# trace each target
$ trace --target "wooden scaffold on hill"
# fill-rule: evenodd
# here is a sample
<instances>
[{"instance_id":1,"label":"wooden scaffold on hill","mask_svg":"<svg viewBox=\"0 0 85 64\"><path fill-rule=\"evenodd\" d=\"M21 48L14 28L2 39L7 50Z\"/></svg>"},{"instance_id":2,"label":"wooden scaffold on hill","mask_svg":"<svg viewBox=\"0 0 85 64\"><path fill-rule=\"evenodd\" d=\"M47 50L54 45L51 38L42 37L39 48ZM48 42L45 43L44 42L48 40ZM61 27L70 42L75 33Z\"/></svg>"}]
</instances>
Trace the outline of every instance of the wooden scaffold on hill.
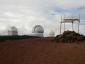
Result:
<instances>
[{"instance_id":1,"label":"wooden scaffold on hill","mask_svg":"<svg viewBox=\"0 0 85 64\"><path fill-rule=\"evenodd\" d=\"M66 19L64 15L64 20L61 15L60 29L60 33L61 35L62 27L62 23L64 23L64 32L66 29L66 23L71 23L72 25L72 31L74 31L73 25L77 20L78 24L78 32L79 34L79 30L80 20L80 14L78 18L73 18L73 15L72 17L68 19L67 17Z\"/></svg>"}]
</instances>

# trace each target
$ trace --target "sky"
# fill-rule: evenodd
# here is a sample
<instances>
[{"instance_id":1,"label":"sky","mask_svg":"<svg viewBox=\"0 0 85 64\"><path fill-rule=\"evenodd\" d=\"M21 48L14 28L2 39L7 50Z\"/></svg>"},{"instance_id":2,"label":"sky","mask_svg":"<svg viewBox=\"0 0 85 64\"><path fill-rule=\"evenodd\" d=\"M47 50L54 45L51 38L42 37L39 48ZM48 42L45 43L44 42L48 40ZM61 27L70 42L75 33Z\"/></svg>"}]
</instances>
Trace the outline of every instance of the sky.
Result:
<instances>
[{"instance_id":1,"label":"sky","mask_svg":"<svg viewBox=\"0 0 85 64\"><path fill-rule=\"evenodd\" d=\"M8 29L12 26L14 26L18 29L19 35L28 35L32 33L32 30L35 25L41 25L44 29L45 33L44 34L45 36L49 36L50 31L51 32L55 32L56 35L60 33L59 30L60 32L59 27L60 29L61 16L64 17L68 18L69 17L73 16L74 17L78 17L79 14L80 16L81 21L80 24L80 33L85 35L85 27L84 29L85 25L85 0L0 0L0 34L6 34ZM71 29L71 24L67 24L66 27L67 29ZM74 30L77 31L77 25L75 22L74 26ZM63 33L63 30L62 31Z\"/></svg>"}]
</instances>

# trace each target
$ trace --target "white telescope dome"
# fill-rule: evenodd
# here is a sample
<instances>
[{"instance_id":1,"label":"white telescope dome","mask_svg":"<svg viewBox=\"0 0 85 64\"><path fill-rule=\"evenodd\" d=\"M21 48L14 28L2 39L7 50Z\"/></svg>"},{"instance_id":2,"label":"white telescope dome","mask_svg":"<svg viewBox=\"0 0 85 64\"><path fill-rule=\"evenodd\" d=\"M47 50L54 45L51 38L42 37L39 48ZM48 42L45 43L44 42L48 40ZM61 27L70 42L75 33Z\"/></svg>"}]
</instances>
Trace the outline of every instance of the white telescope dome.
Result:
<instances>
[{"instance_id":1,"label":"white telescope dome","mask_svg":"<svg viewBox=\"0 0 85 64\"><path fill-rule=\"evenodd\" d=\"M9 28L8 31L8 35L18 35L18 31L16 27L13 26Z\"/></svg>"},{"instance_id":2,"label":"white telescope dome","mask_svg":"<svg viewBox=\"0 0 85 64\"><path fill-rule=\"evenodd\" d=\"M33 33L44 33L44 30L42 26L40 25L36 25L33 29Z\"/></svg>"},{"instance_id":3,"label":"white telescope dome","mask_svg":"<svg viewBox=\"0 0 85 64\"><path fill-rule=\"evenodd\" d=\"M36 25L33 29L32 34L33 32L34 36L43 37L44 30L42 26L40 25Z\"/></svg>"}]
</instances>

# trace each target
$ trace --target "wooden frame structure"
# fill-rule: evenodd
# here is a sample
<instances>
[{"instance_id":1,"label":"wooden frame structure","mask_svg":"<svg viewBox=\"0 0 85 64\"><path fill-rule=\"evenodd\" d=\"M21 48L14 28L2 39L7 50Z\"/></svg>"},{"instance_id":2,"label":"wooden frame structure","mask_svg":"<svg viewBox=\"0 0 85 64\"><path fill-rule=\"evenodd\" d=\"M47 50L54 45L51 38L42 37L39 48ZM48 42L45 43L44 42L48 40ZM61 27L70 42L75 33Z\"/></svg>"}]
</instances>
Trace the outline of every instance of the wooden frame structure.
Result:
<instances>
[{"instance_id":1,"label":"wooden frame structure","mask_svg":"<svg viewBox=\"0 0 85 64\"><path fill-rule=\"evenodd\" d=\"M60 33L61 35L62 27L62 23L64 23L64 32L66 29L65 24L68 23L72 23L72 31L74 31L73 26L74 22L77 21L78 23L78 34L79 32L80 19L80 16L79 14L79 18L73 18L73 15L72 18L68 19L64 17L64 19L61 17L63 16L61 16L60 29Z\"/></svg>"}]
</instances>

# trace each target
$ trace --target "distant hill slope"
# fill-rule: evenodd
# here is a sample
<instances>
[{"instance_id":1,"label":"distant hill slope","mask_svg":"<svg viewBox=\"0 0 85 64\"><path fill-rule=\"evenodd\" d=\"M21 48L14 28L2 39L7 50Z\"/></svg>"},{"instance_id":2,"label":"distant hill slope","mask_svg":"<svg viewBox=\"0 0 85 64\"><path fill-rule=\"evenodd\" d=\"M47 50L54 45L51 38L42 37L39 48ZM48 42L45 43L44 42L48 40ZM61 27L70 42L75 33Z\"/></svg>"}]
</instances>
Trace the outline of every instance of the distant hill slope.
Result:
<instances>
[{"instance_id":1,"label":"distant hill slope","mask_svg":"<svg viewBox=\"0 0 85 64\"><path fill-rule=\"evenodd\" d=\"M36 36L32 36L26 35L21 36L15 35L17 36L0 36L0 41L13 40L18 40L31 38L40 38Z\"/></svg>"}]
</instances>

